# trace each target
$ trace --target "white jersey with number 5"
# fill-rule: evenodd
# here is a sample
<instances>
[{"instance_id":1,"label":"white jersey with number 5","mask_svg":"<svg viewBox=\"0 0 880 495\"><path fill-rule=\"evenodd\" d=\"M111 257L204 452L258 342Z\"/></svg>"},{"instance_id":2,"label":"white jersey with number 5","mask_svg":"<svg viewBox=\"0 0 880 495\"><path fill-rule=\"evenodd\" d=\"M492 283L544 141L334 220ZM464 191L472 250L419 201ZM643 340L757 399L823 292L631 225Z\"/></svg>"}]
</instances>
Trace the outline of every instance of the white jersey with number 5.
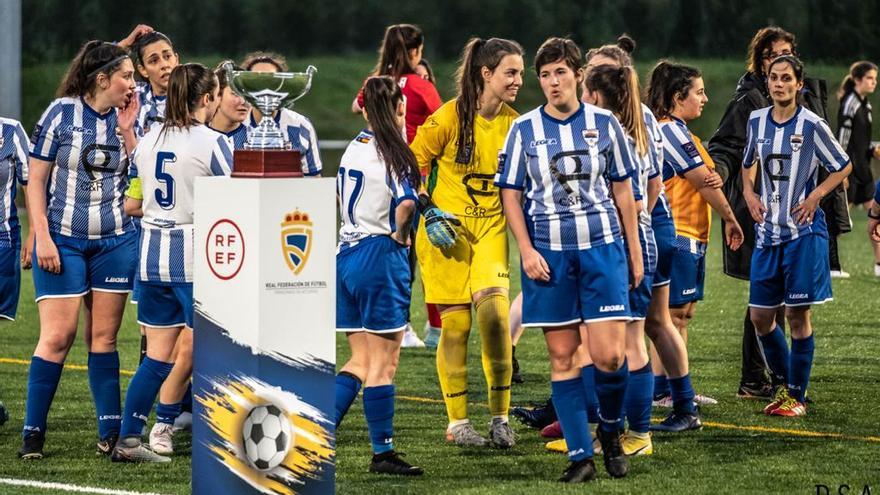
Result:
<instances>
[{"instance_id":1,"label":"white jersey with number 5","mask_svg":"<svg viewBox=\"0 0 880 495\"><path fill-rule=\"evenodd\" d=\"M203 125L197 125L186 129L170 127L163 133L164 126L156 126L140 140L134 152L131 176L141 178L143 194L139 271L139 280L143 281L175 284L192 282L193 248L194 182L196 177L230 175L232 163L232 145L229 138Z\"/></svg>"},{"instance_id":2,"label":"white jersey with number 5","mask_svg":"<svg viewBox=\"0 0 880 495\"><path fill-rule=\"evenodd\" d=\"M378 235L389 235L397 230L395 223L395 211L397 204L407 199L416 200L415 192L407 180L389 176L385 163L379 156L374 137L370 131L364 130L349 144L342 158L337 176L337 190L342 220L339 238L339 250L344 249L367 237Z\"/></svg>"}]
</instances>

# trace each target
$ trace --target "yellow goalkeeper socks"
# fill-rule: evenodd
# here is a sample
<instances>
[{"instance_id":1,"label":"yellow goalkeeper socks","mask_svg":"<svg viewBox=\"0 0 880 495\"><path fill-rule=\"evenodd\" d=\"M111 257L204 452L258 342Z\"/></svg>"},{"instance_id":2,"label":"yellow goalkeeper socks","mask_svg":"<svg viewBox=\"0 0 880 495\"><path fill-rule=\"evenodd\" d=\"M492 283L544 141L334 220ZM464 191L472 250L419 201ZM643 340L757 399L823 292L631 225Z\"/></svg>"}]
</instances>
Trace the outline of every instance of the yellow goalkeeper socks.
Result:
<instances>
[{"instance_id":1,"label":"yellow goalkeeper socks","mask_svg":"<svg viewBox=\"0 0 880 495\"><path fill-rule=\"evenodd\" d=\"M450 423L463 421L467 419L467 385L467 345L471 324L471 314L470 309L459 309L441 313L442 328L436 355L437 371Z\"/></svg>"},{"instance_id":2,"label":"yellow goalkeeper socks","mask_svg":"<svg viewBox=\"0 0 880 495\"><path fill-rule=\"evenodd\" d=\"M482 343L482 364L488 387L488 404L490 412L493 417L501 417L506 419L510 404L510 395L512 371L512 347L509 329L509 299L506 294L494 293L481 298L476 305L476 315Z\"/></svg>"}]
</instances>

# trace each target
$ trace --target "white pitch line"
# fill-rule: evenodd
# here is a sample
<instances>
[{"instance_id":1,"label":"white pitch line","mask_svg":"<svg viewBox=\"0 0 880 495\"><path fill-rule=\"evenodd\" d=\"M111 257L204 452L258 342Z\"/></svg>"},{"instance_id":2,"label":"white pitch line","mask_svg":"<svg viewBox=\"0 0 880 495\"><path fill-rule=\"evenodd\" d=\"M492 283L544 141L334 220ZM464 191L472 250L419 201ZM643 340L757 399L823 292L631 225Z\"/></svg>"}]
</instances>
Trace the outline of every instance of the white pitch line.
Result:
<instances>
[{"instance_id":1,"label":"white pitch line","mask_svg":"<svg viewBox=\"0 0 880 495\"><path fill-rule=\"evenodd\" d=\"M0 484L16 486L29 487L47 490L57 490L69 492L105 495L161 495L153 492L139 492L111 489L82 486L60 483L8 478L0 478Z\"/></svg>"}]
</instances>

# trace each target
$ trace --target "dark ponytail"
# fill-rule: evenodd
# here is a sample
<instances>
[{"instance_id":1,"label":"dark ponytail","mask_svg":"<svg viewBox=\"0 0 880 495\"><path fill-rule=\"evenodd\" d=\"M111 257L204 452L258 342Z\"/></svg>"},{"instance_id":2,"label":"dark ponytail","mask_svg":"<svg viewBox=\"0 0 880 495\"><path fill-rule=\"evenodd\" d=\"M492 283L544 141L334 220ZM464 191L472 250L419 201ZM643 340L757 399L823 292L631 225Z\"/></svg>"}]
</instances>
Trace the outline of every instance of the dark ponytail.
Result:
<instances>
[{"instance_id":1,"label":"dark ponytail","mask_svg":"<svg viewBox=\"0 0 880 495\"><path fill-rule=\"evenodd\" d=\"M398 24L387 27L379 51L379 60L371 75L390 75L397 81L401 76L414 72L409 63L409 50L416 49L424 44L424 37L422 32L417 26L409 24Z\"/></svg>"},{"instance_id":2,"label":"dark ponytail","mask_svg":"<svg viewBox=\"0 0 880 495\"><path fill-rule=\"evenodd\" d=\"M635 141L637 150L640 156L644 156L648 151L648 142L647 133L641 108L640 93L637 74L634 68L630 66L615 67L608 65L602 65L591 69L588 73L585 82L587 88L591 91L600 93L607 109L611 111L617 116L625 130Z\"/></svg>"},{"instance_id":3,"label":"dark ponytail","mask_svg":"<svg viewBox=\"0 0 880 495\"><path fill-rule=\"evenodd\" d=\"M648 105L658 119L669 117L675 105L675 99L687 96L693 85L693 80L702 76L701 72L695 67L675 63L664 59L657 63L651 73L650 80L647 91L648 99Z\"/></svg>"},{"instance_id":4,"label":"dark ponytail","mask_svg":"<svg viewBox=\"0 0 880 495\"><path fill-rule=\"evenodd\" d=\"M870 61L857 61L850 66L849 72L842 81L837 94L838 98L842 101L845 96L854 91L855 87L855 81L862 79L869 71L878 71L878 66Z\"/></svg>"},{"instance_id":5,"label":"dark ponytail","mask_svg":"<svg viewBox=\"0 0 880 495\"><path fill-rule=\"evenodd\" d=\"M92 40L83 45L69 66L56 93L56 97L75 97L89 95L94 95L96 87L96 79L99 74L112 75L129 56L127 50L114 44L96 40Z\"/></svg>"},{"instance_id":6,"label":"dark ponytail","mask_svg":"<svg viewBox=\"0 0 880 495\"><path fill-rule=\"evenodd\" d=\"M483 81L481 71L484 66L491 71L495 70L505 56L513 54L522 56L524 52L521 46L515 41L497 38L486 40L479 38L471 38L464 47L459 66L456 73L458 92L456 100L456 109L459 121L458 140L458 149L456 157L456 163L466 165L472 161L474 145L474 121L478 108L478 103L483 91Z\"/></svg>"},{"instance_id":7,"label":"dark ponytail","mask_svg":"<svg viewBox=\"0 0 880 495\"><path fill-rule=\"evenodd\" d=\"M364 105L368 121L374 133L378 154L385 164L389 176L400 181L407 180L415 190L420 186L420 176L416 159L403 136L402 128L398 128L396 114L398 106L403 100L403 95L395 80L388 76L375 76L367 79L364 88Z\"/></svg>"},{"instance_id":8,"label":"dark ponytail","mask_svg":"<svg viewBox=\"0 0 880 495\"><path fill-rule=\"evenodd\" d=\"M193 114L198 107L201 98L206 94L212 95L214 90L218 87L218 81L213 71L198 63L190 63L177 66L172 70L169 81L163 133L168 127L189 128L193 123Z\"/></svg>"}]
</instances>

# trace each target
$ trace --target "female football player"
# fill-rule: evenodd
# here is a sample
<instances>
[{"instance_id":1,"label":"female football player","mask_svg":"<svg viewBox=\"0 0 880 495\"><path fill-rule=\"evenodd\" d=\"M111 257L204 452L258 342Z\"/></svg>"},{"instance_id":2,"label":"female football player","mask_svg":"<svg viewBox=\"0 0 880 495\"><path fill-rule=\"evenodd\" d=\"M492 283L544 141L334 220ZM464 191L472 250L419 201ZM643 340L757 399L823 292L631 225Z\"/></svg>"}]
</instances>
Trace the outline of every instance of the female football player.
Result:
<instances>
[{"instance_id":1,"label":"female football player","mask_svg":"<svg viewBox=\"0 0 880 495\"><path fill-rule=\"evenodd\" d=\"M179 64L179 58L169 38L165 35L155 30L138 35L131 48L137 56L137 71L143 81L137 85L140 102L140 107L139 123L143 134L147 133L153 125L163 122L166 104L166 96L171 71Z\"/></svg>"},{"instance_id":2,"label":"female football player","mask_svg":"<svg viewBox=\"0 0 880 495\"><path fill-rule=\"evenodd\" d=\"M487 39L473 38L465 46L457 75L458 95L430 116L419 129L411 146L424 176L433 175L430 170L436 162L436 184L420 192L424 218L417 234L416 248L428 303L436 304L441 314L442 328L436 355L437 368L448 417L447 440L459 445L494 445L503 448L510 448L516 442L508 421L512 367L508 317L510 304L508 297L509 276L507 230L497 189L493 184L499 153L511 125L518 115L509 105L514 102L522 84L523 50L516 42L495 38ZM475 310L482 343L482 364L487 383L491 421L488 441L475 430L468 417L467 345L472 324L472 306ZM449 221L460 222L457 234L443 229Z\"/></svg>"},{"instance_id":3,"label":"female football player","mask_svg":"<svg viewBox=\"0 0 880 495\"><path fill-rule=\"evenodd\" d=\"M280 108L272 117L289 140L294 151L298 151L301 155L301 161L302 171L305 176L320 176L322 168L317 136L314 127L306 116L287 108ZM285 59L280 55L268 52L253 52L246 55L240 65L245 71L264 72L287 72L288 68ZM252 108L248 124L250 128L256 128L263 117L258 108Z\"/></svg>"},{"instance_id":4,"label":"female football player","mask_svg":"<svg viewBox=\"0 0 880 495\"><path fill-rule=\"evenodd\" d=\"M832 299L828 253L828 235L823 212L818 206L821 199L840 185L852 169L852 164L825 121L798 102L804 79L804 66L795 56L785 55L770 62L767 83L773 106L753 111L748 122L746 146L742 164L743 193L751 214L757 225L755 250L752 255L749 298L750 312L771 371L783 385L779 387L772 402L764 408L764 414L788 417L806 415L805 398L813 361L814 343L810 309L813 304L822 304ZM777 308L783 305L791 333L791 350L776 319ZM761 182L761 195L756 194L752 168L757 163L761 166L756 174ZM821 165L831 173L824 181L818 182L818 169Z\"/></svg>"},{"instance_id":5,"label":"female football player","mask_svg":"<svg viewBox=\"0 0 880 495\"><path fill-rule=\"evenodd\" d=\"M58 96L39 120L32 137L27 194L35 240L33 275L40 321L40 336L30 366L26 412L20 458L41 460L49 410L60 378L64 361L76 335L80 307L84 302L86 327L85 338L89 353L89 379L98 418L99 452L109 454L120 428L119 367L116 340L126 299L131 288L137 250L134 226L122 209L129 155L136 141L134 130L138 107L135 93L134 67L126 49L110 43L91 41L83 46L71 64L58 90Z\"/></svg>"},{"instance_id":6,"label":"female football player","mask_svg":"<svg viewBox=\"0 0 880 495\"><path fill-rule=\"evenodd\" d=\"M838 115L838 141L852 160L853 172L849 178L848 198L851 203L863 205L866 210L870 211L875 184L871 172L870 163L872 158L880 159L880 146L874 146L871 141L872 109L868 96L874 92L877 84L878 68L874 63L867 61L860 61L852 64L848 75L844 78L838 93L840 104ZM872 243L875 262L874 275L880 277L880 244Z\"/></svg>"},{"instance_id":7,"label":"female football player","mask_svg":"<svg viewBox=\"0 0 880 495\"><path fill-rule=\"evenodd\" d=\"M402 337L409 311L411 274L407 253L414 214L416 210L416 191L420 180L416 160L402 136L407 104L401 90L392 78L385 76L368 78L364 87L364 117L369 125L348 146L342 158L337 176L337 191L342 218L337 255L337 324L339 331L346 333L351 349L351 358L342 368L336 380L336 423L338 427L362 384L364 408L373 454L369 470L373 472L403 475L421 475L423 470L404 461L393 447L393 421L395 401L394 377L397 367Z\"/></svg>"},{"instance_id":8,"label":"female football player","mask_svg":"<svg viewBox=\"0 0 880 495\"><path fill-rule=\"evenodd\" d=\"M219 100L218 82L213 72L199 64L185 64L175 68L170 76L165 122L145 135L134 152L131 176L140 178L144 193L142 205L128 203L127 208L137 207L143 211L140 245L141 256L137 273L141 286L138 307L138 322L145 326L148 341L147 354L129 385L119 440L111 454L114 462L166 462L170 460L141 444L140 434L158 392L167 377L178 392L177 403L185 390L191 368L193 311L192 292L193 188L195 177L229 175L231 168L232 145L227 138L208 128L205 123L216 111ZM175 348L178 357L189 363L189 369L180 369L177 379L169 376L175 364Z\"/></svg>"},{"instance_id":9,"label":"female football player","mask_svg":"<svg viewBox=\"0 0 880 495\"><path fill-rule=\"evenodd\" d=\"M627 455L652 454L652 447L649 432L653 383L653 378L645 344L645 322L652 296L653 277L657 263L657 249L651 224L650 207L654 205L662 187L659 166L650 147L654 144L650 139L644 120L637 74L631 65L597 65L588 67L585 80L585 100L610 111L617 117L627 135L631 153L637 166L631 179L639 222L638 233L642 250L644 277L641 284L629 291L629 300L632 319L626 325L626 355L630 373L626 392L624 408L629 425L628 437L632 445L638 439L639 446L627 452L625 440L623 447Z\"/></svg>"},{"instance_id":10,"label":"female football player","mask_svg":"<svg viewBox=\"0 0 880 495\"><path fill-rule=\"evenodd\" d=\"M625 477L629 465L621 449L619 427L628 373L625 354L625 323L630 317L627 286L638 287L643 280L642 255L638 237L636 209L630 178L637 168L629 151L626 134L611 112L579 102L577 90L583 76L580 63L581 51L572 40L550 37L541 47L535 57L535 69L547 103L515 120L500 158L495 183L500 187L504 213L519 246L522 260L523 326L543 327L550 358L553 400L567 445L570 464L559 481L580 482L594 479L596 474L587 420L586 392L596 386L601 422L596 432L603 449L606 469L613 477ZM579 323L586 323L591 357L596 367L594 380L584 379L576 355L580 342Z\"/></svg>"},{"instance_id":11,"label":"female football player","mask_svg":"<svg viewBox=\"0 0 880 495\"><path fill-rule=\"evenodd\" d=\"M407 102L406 129L407 142L411 144L416 134L416 130L441 106L442 102L432 79L419 75L424 45L424 35L418 27L410 24L398 24L387 27L380 47L377 63L371 75L389 75L400 85ZM436 305L428 303L426 307L428 316L426 340L436 348L441 324L440 315ZM425 347L423 343L409 325L403 336L403 347ZM362 105L362 90L356 97L351 109L357 113ZM416 249L412 249L410 254L411 258L411 266L415 266Z\"/></svg>"},{"instance_id":12,"label":"female football player","mask_svg":"<svg viewBox=\"0 0 880 495\"><path fill-rule=\"evenodd\" d=\"M17 120L0 117L0 320L15 320L20 291L21 269L30 267L33 238L32 234L26 235L26 242L22 250L20 227L17 214L16 201L18 185L27 186L28 176L28 138L22 126ZM28 232L34 232L31 227Z\"/></svg>"},{"instance_id":13,"label":"female football player","mask_svg":"<svg viewBox=\"0 0 880 495\"><path fill-rule=\"evenodd\" d=\"M210 127L232 139L235 150L243 149L247 139L247 127L244 123L247 119L251 109L251 105L229 87L227 77L227 72L224 66L230 61L224 61L217 65L214 71L218 79L220 90L220 102L216 112L210 120ZM235 70L242 70L236 66Z\"/></svg>"},{"instance_id":14,"label":"female football player","mask_svg":"<svg viewBox=\"0 0 880 495\"><path fill-rule=\"evenodd\" d=\"M663 135L655 117L648 106L641 104L642 114L651 144L649 151L661 174L650 179L648 183L648 207L657 250L656 270L652 280L652 293L645 328L668 376L663 375L663 381L667 383L674 413L654 428L664 431L679 431L698 428L702 425L693 404L695 395L690 380L686 345L672 322L668 306L671 262L675 248L675 226L662 185L663 149ZM632 52L635 47L635 41L623 34L616 45L607 45L588 51L586 58L588 69L608 64L616 66L632 65ZM640 431L631 429L623 441L623 449L629 456L634 453L649 454L652 450L650 437L639 435ZM640 381L649 377L634 372L627 390L628 400L637 400L638 395L629 395L638 390L644 391L654 387ZM634 359L635 348L629 347L628 359ZM706 177L706 184L711 186L713 177L709 173Z\"/></svg>"},{"instance_id":15,"label":"female football player","mask_svg":"<svg viewBox=\"0 0 880 495\"><path fill-rule=\"evenodd\" d=\"M714 165L699 139L688 130L686 123L701 116L703 106L708 101L701 74L696 68L663 60L656 65L652 72L648 92L649 106L658 119L663 137L663 174L665 181L665 192L676 228L675 248L671 255L669 302L672 319L686 344L688 323L693 317L697 302L702 299L705 273L705 251L707 246L711 219L710 206L716 210L724 220L725 241L734 251L742 244L743 234L726 199L720 190L721 178L713 171ZM663 376L660 360L654 360L655 374ZM691 423L699 420L692 415L685 418ZM672 424L676 410L667 419ZM714 403L714 399L704 398L706 402Z\"/></svg>"}]
</instances>

